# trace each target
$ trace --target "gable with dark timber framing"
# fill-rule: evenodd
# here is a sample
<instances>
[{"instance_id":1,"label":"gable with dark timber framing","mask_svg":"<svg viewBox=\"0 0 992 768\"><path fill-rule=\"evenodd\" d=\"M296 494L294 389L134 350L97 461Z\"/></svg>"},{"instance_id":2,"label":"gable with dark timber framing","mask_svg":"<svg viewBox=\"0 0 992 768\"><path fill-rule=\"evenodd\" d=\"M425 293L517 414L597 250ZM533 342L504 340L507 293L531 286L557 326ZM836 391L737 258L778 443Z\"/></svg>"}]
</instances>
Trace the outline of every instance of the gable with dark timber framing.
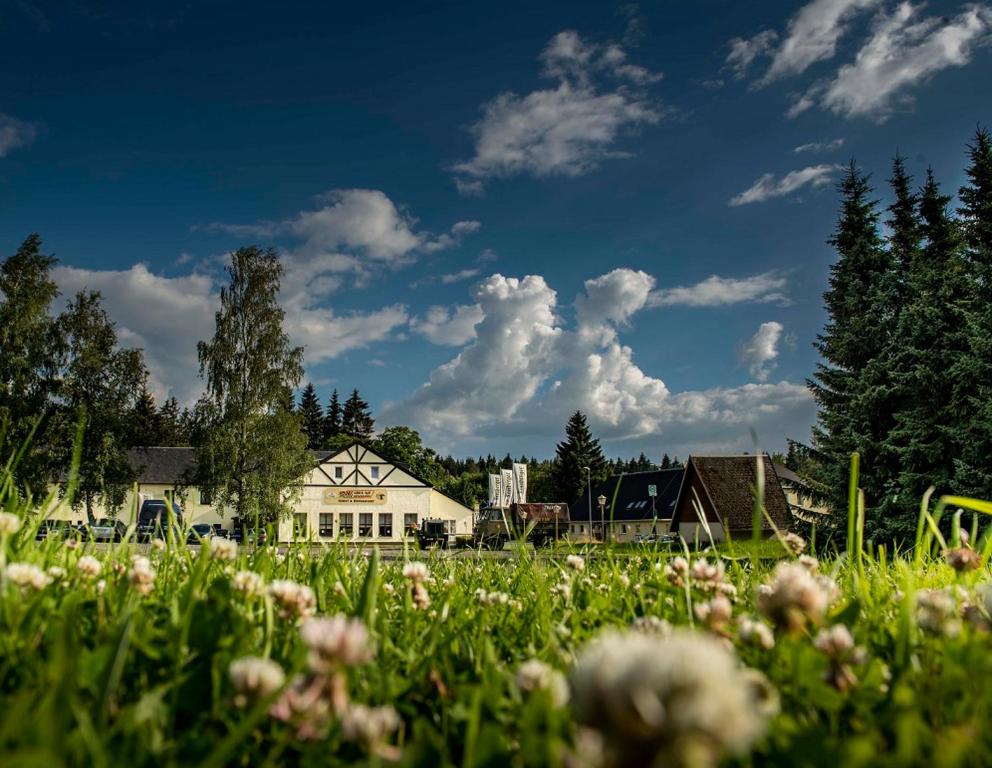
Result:
<instances>
[{"instance_id":1,"label":"gable with dark timber framing","mask_svg":"<svg viewBox=\"0 0 992 768\"><path fill-rule=\"evenodd\" d=\"M426 488L432 488L431 484L418 477L408 468L388 461L375 453L369 447L357 442L340 451L321 460L310 474L307 485L335 487Z\"/></svg>"}]
</instances>

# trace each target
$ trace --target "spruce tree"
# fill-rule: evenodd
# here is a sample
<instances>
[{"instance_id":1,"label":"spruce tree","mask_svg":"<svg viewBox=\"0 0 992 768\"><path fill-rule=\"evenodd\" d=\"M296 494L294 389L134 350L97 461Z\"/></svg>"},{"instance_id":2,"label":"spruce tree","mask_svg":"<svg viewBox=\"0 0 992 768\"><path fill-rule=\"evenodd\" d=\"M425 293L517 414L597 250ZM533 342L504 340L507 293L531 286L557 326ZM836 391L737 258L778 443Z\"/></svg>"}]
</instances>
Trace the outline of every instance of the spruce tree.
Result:
<instances>
[{"instance_id":1,"label":"spruce tree","mask_svg":"<svg viewBox=\"0 0 992 768\"><path fill-rule=\"evenodd\" d=\"M341 432L357 440L366 441L370 440L374 432L374 421L368 403L362 399L356 387L342 409L342 421Z\"/></svg>"},{"instance_id":2,"label":"spruce tree","mask_svg":"<svg viewBox=\"0 0 992 768\"><path fill-rule=\"evenodd\" d=\"M992 498L992 463L988 460L992 453L992 137L986 129L979 129L969 149L968 183L960 188L958 196L961 204L958 210L964 234L966 264L971 291L971 306L968 313L969 354L962 358L954 374L960 395L966 404L968 416L962 423L963 447L956 471L956 491L984 498Z\"/></svg>"},{"instance_id":3,"label":"spruce tree","mask_svg":"<svg viewBox=\"0 0 992 768\"><path fill-rule=\"evenodd\" d=\"M303 431L307 438L307 446L312 450L320 448L324 438L324 415L315 389L312 383L308 382L301 395L298 411L301 421Z\"/></svg>"},{"instance_id":4,"label":"spruce tree","mask_svg":"<svg viewBox=\"0 0 992 768\"><path fill-rule=\"evenodd\" d=\"M142 385L137 399L129 415L130 427L130 445L139 447L160 446L165 445L164 434L165 430L161 414L152 395L145 381Z\"/></svg>"},{"instance_id":5,"label":"spruce tree","mask_svg":"<svg viewBox=\"0 0 992 768\"><path fill-rule=\"evenodd\" d=\"M896 374L903 401L887 443L900 468L894 494L896 507L902 512L886 517L888 538L908 538L915 528L919 501L929 485L934 485L939 493L951 492L956 468L955 461L962 449L960 425L966 417L967 406L959 391L959 381L954 373L968 354L967 312L968 290L960 229L948 212L949 197L942 194L932 173L929 169L919 205L924 243L909 266L906 300L901 312L898 331L892 345L889 364Z\"/></svg>"},{"instance_id":6,"label":"spruce tree","mask_svg":"<svg viewBox=\"0 0 992 768\"><path fill-rule=\"evenodd\" d=\"M326 412L324 424L324 431L323 444L326 448L330 443L341 434L342 424L342 410L337 389L334 389L331 396Z\"/></svg>"},{"instance_id":7,"label":"spruce tree","mask_svg":"<svg viewBox=\"0 0 992 768\"><path fill-rule=\"evenodd\" d=\"M59 291L50 273L57 259L41 252L42 243L38 234L31 234L14 253L0 264L0 425L6 428L0 431L0 462L5 462L27 444L27 450L13 472L20 490L41 493L57 468L51 465L47 444L47 414L55 390L58 356L62 341L55 332L55 324L48 310Z\"/></svg>"},{"instance_id":8,"label":"spruce tree","mask_svg":"<svg viewBox=\"0 0 992 768\"><path fill-rule=\"evenodd\" d=\"M608 464L603 455L599 441L593 437L585 415L580 411L576 411L570 418L565 428L566 439L557 445L555 458L551 474L551 485L556 501L572 504L580 497L587 485L587 474L585 468L589 468L589 476L594 486L608 477Z\"/></svg>"},{"instance_id":9,"label":"spruce tree","mask_svg":"<svg viewBox=\"0 0 992 768\"><path fill-rule=\"evenodd\" d=\"M170 397L161 405L159 412L159 419L162 432L160 445L171 447L189 445L189 437L184 422L185 413L181 410L176 397Z\"/></svg>"},{"instance_id":10,"label":"spruce tree","mask_svg":"<svg viewBox=\"0 0 992 768\"><path fill-rule=\"evenodd\" d=\"M282 268L275 251L251 246L233 252L228 270L230 283L221 289L214 338L198 343L201 376L206 379L207 391L198 406L203 441L198 451L198 481L201 487L211 491L221 506L232 510L244 522L273 522L281 515L288 514L302 487L304 474L313 464L297 414L291 409L292 394L302 375L303 348L292 346L283 328L284 312L278 302Z\"/></svg>"},{"instance_id":11,"label":"spruce tree","mask_svg":"<svg viewBox=\"0 0 992 768\"><path fill-rule=\"evenodd\" d=\"M878 231L879 212L868 179L853 163L838 187L842 198L841 210L834 235L828 241L837 252L838 258L831 268L828 291L823 295L829 318L815 345L822 357L814 378L807 383L818 406L818 422L813 431L814 447L825 457L816 480L831 494L831 508L841 517L845 508L849 456L854 450L862 454L863 478L871 482L881 443L886 434L884 422L889 415L879 413L876 407L886 393L873 390L875 376L866 376L866 371L881 355L890 341L886 332L892 322L889 289L892 277L892 258L883 246ZM879 502L879 486L865 486L870 505Z\"/></svg>"}]
</instances>

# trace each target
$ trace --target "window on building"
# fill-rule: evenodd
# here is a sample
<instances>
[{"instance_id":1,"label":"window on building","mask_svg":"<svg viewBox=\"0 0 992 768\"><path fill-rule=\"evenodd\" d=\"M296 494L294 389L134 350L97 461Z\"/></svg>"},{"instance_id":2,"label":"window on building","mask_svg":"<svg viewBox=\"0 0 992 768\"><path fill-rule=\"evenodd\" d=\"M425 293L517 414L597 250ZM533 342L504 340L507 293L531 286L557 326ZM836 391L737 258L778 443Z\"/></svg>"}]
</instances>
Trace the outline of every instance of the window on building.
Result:
<instances>
[{"instance_id":1,"label":"window on building","mask_svg":"<svg viewBox=\"0 0 992 768\"><path fill-rule=\"evenodd\" d=\"M359 513L359 536L364 537L368 537L372 535L373 519L373 513Z\"/></svg>"},{"instance_id":2,"label":"window on building","mask_svg":"<svg viewBox=\"0 0 992 768\"><path fill-rule=\"evenodd\" d=\"M621 527L621 532L624 534L628 533L627 525L626 524L622 524Z\"/></svg>"},{"instance_id":3,"label":"window on building","mask_svg":"<svg viewBox=\"0 0 992 768\"><path fill-rule=\"evenodd\" d=\"M404 530L409 531L412 529L416 529L418 525L417 514L415 513L404 513Z\"/></svg>"},{"instance_id":4,"label":"window on building","mask_svg":"<svg viewBox=\"0 0 992 768\"><path fill-rule=\"evenodd\" d=\"M202 505L212 505L212 493L206 490L199 490L199 503Z\"/></svg>"},{"instance_id":5,"label":"window on building","mask_svg":"<svg viewBox=\"0 0 992 768\"><path fill-rule=\"evenodd\" d=\"M380 470L379 466L372 466L370 472L371 470L371 479L378 479L380 475L379 474L379 470Z\"/></svg>"},{"instance_id":6,"label":"window on building","mask_svg":"<svg viewBox=\"0 0 992 768\"><path fill-rule=\"evenodd\" d=\"M343 466L335 466L334 473L335 479L342 479L343 475Z\"/></svg>"},{"instance_id":7,"label":"window on building","mask_svg":"<svg viewBox=\"0 0 992 768\"><path fill-rule=\"evenodd\" d=\"M585 533L585 527L584 525L580 525L579 528L579 532L581 533Z\"/></svg>"},{"instance_id":8,"label":"window on building","mask_svg":"<svg viewBox=\"0 0 992 768\"><path fill-rule=\"evenodd\" d=\"M340 513L339 518L339 533L341 537L351 537L353 534L353 513Z\"/></svg>"},{"instance_id":9,"label":"window on building","mask_svg":"<svg viewBox=\"0 0 992 768\"><path fill-rule=\"evenodd\" d=\"M303 540L307 539L309 534L308 515L307 513L294 513L293 517L294 525L294 538L298 540Z\"/></svg>"},{"instance_id":10,"label":"window on building","mask_svg":"<svg viewBox=\"0 0 992 768\"><path fill-rule=\"evenodd\" d=\"M444 524L445 534L456 534L456 521L452 519L445 519Z\"/></svg>"},{"instance_id":11,"label":"window on building","mask_svg":"<svg viewBox=\"0 0 992 768\"><path fill-rule=\"evenodd\" d=\"M319 535L322 537L333 537L333 513L319 513Z\"/></svg>"},{"instance_id":12,"label":"window on building","mask_svg":"<svg viewBox=\"0 0 992 768\"><path fill-rule=\"evenodd\" d=\"M381 537L392 537L393 533L393 515L390 513L379 513L379 528L378 535Z\"/></svg>"}]
</instances>

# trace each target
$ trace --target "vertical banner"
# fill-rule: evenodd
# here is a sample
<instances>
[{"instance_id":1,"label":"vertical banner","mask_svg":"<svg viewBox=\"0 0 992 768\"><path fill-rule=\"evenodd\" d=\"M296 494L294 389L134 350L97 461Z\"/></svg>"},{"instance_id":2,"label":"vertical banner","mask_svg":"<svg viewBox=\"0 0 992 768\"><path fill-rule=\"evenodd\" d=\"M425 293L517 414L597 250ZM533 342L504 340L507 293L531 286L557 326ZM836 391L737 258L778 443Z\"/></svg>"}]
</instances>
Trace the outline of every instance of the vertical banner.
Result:
<instances>
[{"instance_id":1,"label":"vertical banner","mask_svg":"<svg viewBox=\"0 0 992 768\"><path fill-rule=\"evenodd\" d=\"M527 465L523 463L514 463L512 467L513 479L513 501L520 503L527 503Z\"/></svg>"},{"instance_id":2,"label":"vertical banner","mask_svg":"<svg viewBox=\"0 0 992 768\"><path fill-rule=\"evenodd\" d=\"M488 503L490 507L498 507L502 504L501 481L501 476L498 474L489 474L489 496Z\"/></svg>"},{"instance_id":3,"label":"vertical banner","mask_svg":"<svg viewBox=\"0 0 992 768\"><path fill-rule=\"evenodd\" d=\"M513 473L511 469L501 469L501 508L508 508L513 501Z\"/></svg>"}]
</instances>

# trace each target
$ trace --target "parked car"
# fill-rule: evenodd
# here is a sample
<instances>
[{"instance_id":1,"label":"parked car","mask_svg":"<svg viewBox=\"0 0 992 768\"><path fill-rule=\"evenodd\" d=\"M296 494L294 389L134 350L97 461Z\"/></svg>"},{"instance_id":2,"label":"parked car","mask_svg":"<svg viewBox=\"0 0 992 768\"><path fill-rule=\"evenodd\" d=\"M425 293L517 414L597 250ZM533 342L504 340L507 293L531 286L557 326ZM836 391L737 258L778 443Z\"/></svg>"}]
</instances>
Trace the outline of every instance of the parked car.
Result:
<instances>
[{"instance_id":1,"label":"parked car","mask_svg":"<svg viewBox=\"0 0 992 768\"><path fill-rule=\"evenodd\" d=\"M268 540L268 536L265 529L259 529L257 533L253 530L246 530L240 527L232 530L230 536L231 539L240 544L245 543L256 543L260 545L266 544Z\"/></svg>"},{"instance_id":2,"label":"parked car","mask_svg":"<svg viewBox=\"0 0 992 768\"><path fill-rule=\"evenodd\" d=\"M42 541L48 538L62 539L77 531L76 527L66 520L55 520L47 519L41 521L35 535L36 541Z\"/></svg>"},{"instance_id":3,"label":"parked car","mask_svg":"<svg viewBox=\"0 0 992 768\"><path fill-rule=\"evenodd\" d=\"M200 523L191 526L187 535L187 544L202 544L204 541L217 535L212 525Z\"/></svg>"},{"instance_id":4,"label":"parked car","mask_svg":"<svg viewBox=\"0 0 992 768\"><path fill-rule=\"evenodd\" d=\"M170 518L170 508L164 500L148 499L143 502L139 511L136 535L138 541L146 542L156 538L166 539ZM183 524L182 509L178 504L172 503L171 508L174 535L179 539Z\"/></svg>"},{"instance_id":5,"label":"parked car","mask_svg":"<svg viewBox=\"0 0 992 768\"><path fill-rule=\"evenodd\" d=\"M103 518L94 521L85 526L86 538L93 541L102 542L118 542L127 536L127 527L122 521L114 519Z\"/></svg>"}]
</instances>

